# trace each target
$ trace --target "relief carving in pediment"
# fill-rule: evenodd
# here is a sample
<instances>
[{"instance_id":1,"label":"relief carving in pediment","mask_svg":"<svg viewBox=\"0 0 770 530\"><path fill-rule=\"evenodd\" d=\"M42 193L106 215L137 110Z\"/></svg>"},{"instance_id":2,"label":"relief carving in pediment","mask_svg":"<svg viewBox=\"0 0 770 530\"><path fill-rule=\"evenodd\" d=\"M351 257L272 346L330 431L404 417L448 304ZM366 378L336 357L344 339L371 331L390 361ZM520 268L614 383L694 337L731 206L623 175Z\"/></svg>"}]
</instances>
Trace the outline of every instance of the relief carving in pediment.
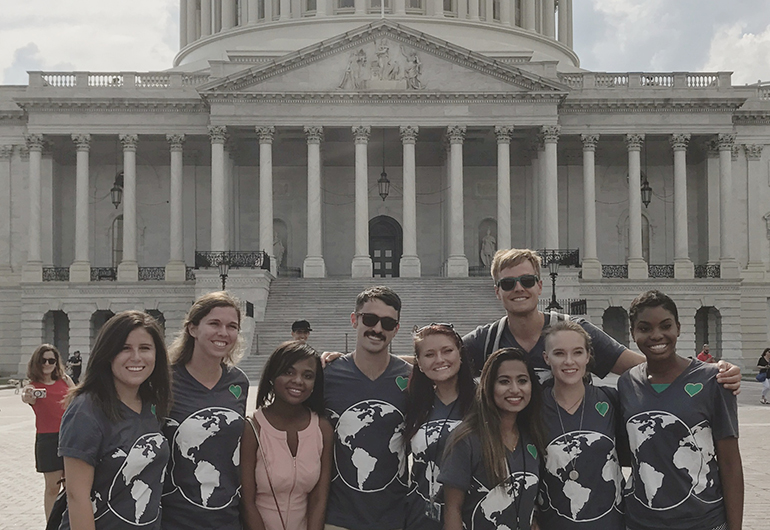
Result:
<instances>
[{"instance_id":1,"label":"relief carving in pediment","mask_svg":"<svg viewBox=\"0 0 770 530\"><path fill-rule=\"evenodd\" d=\"M383 38L351 52L341 81L337 88L344 90L417 90L426 88L420 78L422 72L422 63L417 53L399 44L397 48L390 43L387 38Z\"/></svg>"}]
</instances>

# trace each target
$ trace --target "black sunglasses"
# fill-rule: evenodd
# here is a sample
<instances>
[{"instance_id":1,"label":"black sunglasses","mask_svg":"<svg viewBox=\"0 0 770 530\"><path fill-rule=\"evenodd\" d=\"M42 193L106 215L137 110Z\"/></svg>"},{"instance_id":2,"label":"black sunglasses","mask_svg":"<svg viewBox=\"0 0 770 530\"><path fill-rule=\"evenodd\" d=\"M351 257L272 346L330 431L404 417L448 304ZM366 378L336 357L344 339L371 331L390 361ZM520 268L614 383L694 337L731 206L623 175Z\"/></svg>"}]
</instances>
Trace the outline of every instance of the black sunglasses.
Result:
<instances>
[{"instance_id":1,"label":"black sunglasses","mask_svg":"<svg viewBox=\"0 0 770 530\"><path fill-rule=\"evenodd\" d=\"M539 280L538 275L528 274L516 277L505 277L497 281L497 286L504 291L509 291L514 289L518 281L524 289L528 289L534 287Z\"/></svg>"},{"instance_id":2,"label":"black sunglasses","mask_svg":"<svg viewBox=\"0 0 770 530\"><path fill-rule=\"evenodd\" d=\"M363 324L368 327L375 327L379 321L383 330L387 331L391 331L395 329L399 322L399 321L390 317L381 317L375 314L369 313L356 313L356 315L360 317Z\"/></svg>"},{"instance_id":3,"label":"black sunglasses","mask_svg":"<svg viewBox=\"0 0 770 530\"><path fill-rule=\"evenodd\" d=\"M41 364L45 364L47 363L52 365L56 365L58 363L57 362L56 358L41 358L40 362Z\"/></svg>"}]
</instances>

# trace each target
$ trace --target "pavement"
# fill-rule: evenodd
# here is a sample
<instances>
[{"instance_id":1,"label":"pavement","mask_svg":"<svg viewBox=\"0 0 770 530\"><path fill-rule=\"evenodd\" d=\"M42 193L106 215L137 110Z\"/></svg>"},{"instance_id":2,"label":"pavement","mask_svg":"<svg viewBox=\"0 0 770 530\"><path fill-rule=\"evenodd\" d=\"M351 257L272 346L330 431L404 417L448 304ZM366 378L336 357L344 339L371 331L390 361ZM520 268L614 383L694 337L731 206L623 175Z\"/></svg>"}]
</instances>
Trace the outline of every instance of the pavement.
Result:
<instances>
[{"instance_id":1,"label":"pavement","mask_svg":"<svg viewBox=\"0 0 770 530\"><path fill-rule=\"evenodd\" d=\"M13 389L0 389L0 481L0 530L27 530L44 528L43 499L43 476L34 471L34 414L31 408L21 402L20 397ZM767 501L770 497L770 477L768 459L767 441L770 437L770 405L760 405L761 384L753 381L744 381L739 398L740 447L743 462L745 489L745 505L743 530L764 530L768 529L767 514ZM253 386L249 394L249 410L253 410L257 386ZM615 380L609 379L604 384L613 384Z\"/></svg>"}]
</instances>

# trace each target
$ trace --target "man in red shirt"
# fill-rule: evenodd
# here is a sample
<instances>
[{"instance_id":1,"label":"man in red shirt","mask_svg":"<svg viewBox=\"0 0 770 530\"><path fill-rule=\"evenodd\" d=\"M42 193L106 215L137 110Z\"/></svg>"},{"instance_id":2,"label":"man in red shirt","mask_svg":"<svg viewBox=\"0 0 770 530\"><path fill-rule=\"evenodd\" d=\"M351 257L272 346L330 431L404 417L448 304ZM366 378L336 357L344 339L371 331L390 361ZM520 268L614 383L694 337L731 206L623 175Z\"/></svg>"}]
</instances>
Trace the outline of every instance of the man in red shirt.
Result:
<instances>
[{"instance_id":1,"label":"man in red shirt","mask_svg":"<svg viewBox=\"0 0 770 530\"><path fill-rule=\"evenodd\" d=\"M703 349L697 356L698 360L708 363L715 363L716 359L709 353L709 345L704 343Z\"/></svg>"}]
</instances>

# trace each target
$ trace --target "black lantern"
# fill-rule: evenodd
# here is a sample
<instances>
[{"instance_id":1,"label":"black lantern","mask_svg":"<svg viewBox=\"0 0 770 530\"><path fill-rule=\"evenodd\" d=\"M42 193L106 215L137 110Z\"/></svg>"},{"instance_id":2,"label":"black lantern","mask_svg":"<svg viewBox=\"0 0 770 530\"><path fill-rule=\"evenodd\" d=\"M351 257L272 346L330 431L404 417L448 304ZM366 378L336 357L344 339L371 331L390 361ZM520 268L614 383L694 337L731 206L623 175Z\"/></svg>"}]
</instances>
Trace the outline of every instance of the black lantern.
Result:
<instances>
[{"instance_id":1,"label":"black lantern","mask_svg":"<svg viewBox=\"0 0 770 530\"><path fill-rule=\"evenodd\" d=\"M548 261L548 266L552 283L552 295L550 303L546 308L547 311L557 310L561 310L563 309L556 299L556 277L557 279L560 263L560 257L558 251L551 251Z\"/></svg>"},{"instance_id":2,"label":"black lantern","mask_svg":"<svg viewBox=\"0 0 770 530\"><path fill-rule=\"evenodd\" d=\"M646 208L650 204L652 195L652 189L646 177L645 177L642 183L641 190L641 198L644 205Z\"/></svg>"},{"instance_id":3,"label":"black lantern","mask_svg":"<svg viewBox=\"0 0 770 530\"><path fill-rule=\"evenodd\" d=\"M222 282L222 290L224 291L226 288L226 280L228 276L229 272L229 259L223 255L223 257L218 266L219 272L220 277Z\"/></svg>"},{"instance_id":4,"label":"black lantern","mask_svg":"<svg viewBox=\"0 0 770 530\"><path fill-rule=\"evenodd\" d=\"M382 171L379 179L378 180L378 186L379 194L384 202L389 193L390 183L385 170L385 154L384 131L384 127L382 130Z\"/></svg>"},{"instance_id":5,"label":"black lantern","mask_svg":"<svg viewBox=\"0 0 770 530\"><path fill-rule=\"evenodd\" d=\"M111 201L117 210L122 201L123 188L124 182L124 174L122 170L116 174L114 183L110 191Z\"/></svg>"}]
</instances>

